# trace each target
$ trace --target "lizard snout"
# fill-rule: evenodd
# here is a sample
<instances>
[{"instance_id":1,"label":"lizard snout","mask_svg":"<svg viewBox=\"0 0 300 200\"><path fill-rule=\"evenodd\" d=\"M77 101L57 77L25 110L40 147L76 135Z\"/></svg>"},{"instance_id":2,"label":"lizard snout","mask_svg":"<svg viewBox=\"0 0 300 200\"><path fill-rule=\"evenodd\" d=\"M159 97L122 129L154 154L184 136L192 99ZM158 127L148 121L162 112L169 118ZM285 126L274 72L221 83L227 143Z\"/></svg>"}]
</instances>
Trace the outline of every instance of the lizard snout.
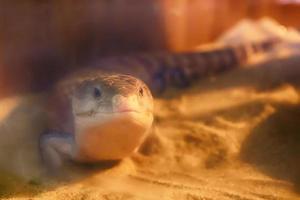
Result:
<instances>
[{"instance_id":1,"label":"lizard snout","mask_svg":"<svg viewBox=\"0 0 300 200\"><path fill-rule=\"evenodd\" d=\"M136 112L138 111L140 106L136 95L134 95L127 97L123 96L118 94L119 95L115 95L112 99L113 109L114 112L132 112L130 111Z\"/></svg>"}]
</instances>

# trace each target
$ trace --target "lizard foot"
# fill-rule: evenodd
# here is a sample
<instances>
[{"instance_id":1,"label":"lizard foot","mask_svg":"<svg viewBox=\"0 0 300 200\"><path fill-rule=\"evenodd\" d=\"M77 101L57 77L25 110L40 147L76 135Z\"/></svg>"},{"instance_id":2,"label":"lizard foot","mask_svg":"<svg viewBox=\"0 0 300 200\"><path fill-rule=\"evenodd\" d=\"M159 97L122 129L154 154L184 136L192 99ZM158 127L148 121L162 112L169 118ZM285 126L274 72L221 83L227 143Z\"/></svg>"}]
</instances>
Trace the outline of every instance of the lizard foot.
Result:
<instances>
[{"instance_id":1,"label":"lizard foot","mask_svg":"<svg viewBox=\"0 0 300 200\"><path fill-rule=\"evenodd\" d=\"M68 133L63 133L56 131L46 131L48 132L42 134L39 141L40 154L42 159L42 161L50 171L51 173L55 173L61 169L64 163L64 161L72 159L74 150L75 142L73 135Z\"/></svg>"}]
</instances>

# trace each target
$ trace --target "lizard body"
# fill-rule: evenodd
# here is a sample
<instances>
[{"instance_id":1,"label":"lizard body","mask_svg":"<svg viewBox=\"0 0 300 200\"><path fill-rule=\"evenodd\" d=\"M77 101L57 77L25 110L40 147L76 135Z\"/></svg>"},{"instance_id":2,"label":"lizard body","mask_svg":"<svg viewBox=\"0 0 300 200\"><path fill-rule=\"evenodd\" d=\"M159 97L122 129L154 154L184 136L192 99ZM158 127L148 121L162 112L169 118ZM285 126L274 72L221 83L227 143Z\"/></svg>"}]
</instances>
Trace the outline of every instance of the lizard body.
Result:
<instances>
[{"instance_id":1,"label":"lizard body","mask_svg":"<svg viewBox=\"0 0 300 200\"><path fill-rule=\"evenodd\" d=\"M205 52L196 52L173 54L168 53L148 55L144 54L132 56L114 57L104 59L98 63L98 67L92 67L84 71L80 71L65 78L57 84L49 100L49 117L51 122L50 129L40 136L40 147L42 158L49 168L56 169L61 166L64 158L82 162L94 162L102 160L112 160L121 159L130 155L139 147L149 132L153 119L153 101L151 92L157 94L162 92L169 87L187 87L194 81L206 75L223 72L243 64L252 53L266 51L273 46L274 41L266 41L257 43Z\"/></svg>"},{"instance_id":2,"label":"lizard body","mask_svg":"<svg viewBox=\"0 0 300 200\"><path fill-rule=\"evenodd\" d=\"M206 51L199 51L180 53L171 53L167 52L163 53L128 55L130 56L120 56L110 57L102 59L90 68L99 68L103 70L125 74L129 74L138 78L144 81L154 95L159 95L167 89L171 87L180 88L184 88L190 86L192 82L206 76L228 71L231 69L242 65L254 54L267 51L280 41L271 38L270 40L245 44Z\"/></svg>"}]
</instances>

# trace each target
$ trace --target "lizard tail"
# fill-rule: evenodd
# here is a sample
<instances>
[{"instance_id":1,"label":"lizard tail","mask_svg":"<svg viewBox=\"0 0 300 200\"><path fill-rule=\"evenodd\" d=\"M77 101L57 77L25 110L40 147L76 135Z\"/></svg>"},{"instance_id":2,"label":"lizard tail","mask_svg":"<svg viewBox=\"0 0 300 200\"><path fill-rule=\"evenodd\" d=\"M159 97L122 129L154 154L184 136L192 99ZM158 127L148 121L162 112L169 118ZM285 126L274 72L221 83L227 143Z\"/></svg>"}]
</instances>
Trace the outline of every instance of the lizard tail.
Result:
<instances>
[{"instance_id":1,"label":"lizard tail","mask_svg":"<svg viewBox=\"0 0 300 200\"><path fill-rule=\"evenodd\" d=\"M209 51L194 52L173 54L166 54L156 59L160 60L160 65L155 69L149 84L153 92L159 94L171 87L180 88L185 88L191 85L195 81L201 78L229 71L231 69L236 68L246 63L250 57L256 54L266 52L272 49L275 45L279 43L279 39L269 39L264 41L245 44Z\"/></svg>"}]
</instances>

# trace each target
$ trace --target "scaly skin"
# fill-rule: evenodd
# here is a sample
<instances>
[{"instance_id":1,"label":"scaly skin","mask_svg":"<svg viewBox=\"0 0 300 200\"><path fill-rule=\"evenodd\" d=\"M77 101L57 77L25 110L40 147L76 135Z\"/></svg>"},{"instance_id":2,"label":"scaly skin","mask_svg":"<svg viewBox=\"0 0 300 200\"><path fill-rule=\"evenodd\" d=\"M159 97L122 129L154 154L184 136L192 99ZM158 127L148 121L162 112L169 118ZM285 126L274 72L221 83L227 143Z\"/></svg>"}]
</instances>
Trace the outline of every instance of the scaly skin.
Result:
<instances>
[{"instance_id":1,"label":"scaly skin","mask_svg":"<svg viewBox=\"0 0 300 200\"><path fill-rule=\"evenodd\" d=\"M203 77L229 71L244 64L249 58L255 54L268 51L281 41L274 39L270 39L264 41L223 48L207 51L200 51L181 53L170 53L166 52L147 54L139 54L124 56L120 56L104 58L93 64L88 65L92 69L99 69L116 73L125 74L129 74L143 80L151 90L154 95L159 95L167 89L172 87L179 88L185 88L190 86L195 81Z\"/></svg>"},{"instance_id":2,"label":"scaly skin","mask_svg":"<svg viewBox=\"0 0 300 200\"><path fill-rule=\"evenodd\" d=\"M196 52L176 54L161 53L161 54L128 56L107 58L98 63L96 69L92 67L86 71L81 71L64 79L58 83L54 92L49 99L49 118L51 131L47 131L41 136L40 143L41 154L44 161L50 169L55 170L61 166L64 158L80 162L93 162L103 160L115 160L130 156L140 145L147 135L152 124L153 118L153 102L151 93L146 84L150 87L151 91L157 94L170 87L187 87L194 81L209 74L214 74L227 71L244 63L252 54L269 50L277 41L270 40L251 44L205 52Z\"/></svg>"}]
</instances>

